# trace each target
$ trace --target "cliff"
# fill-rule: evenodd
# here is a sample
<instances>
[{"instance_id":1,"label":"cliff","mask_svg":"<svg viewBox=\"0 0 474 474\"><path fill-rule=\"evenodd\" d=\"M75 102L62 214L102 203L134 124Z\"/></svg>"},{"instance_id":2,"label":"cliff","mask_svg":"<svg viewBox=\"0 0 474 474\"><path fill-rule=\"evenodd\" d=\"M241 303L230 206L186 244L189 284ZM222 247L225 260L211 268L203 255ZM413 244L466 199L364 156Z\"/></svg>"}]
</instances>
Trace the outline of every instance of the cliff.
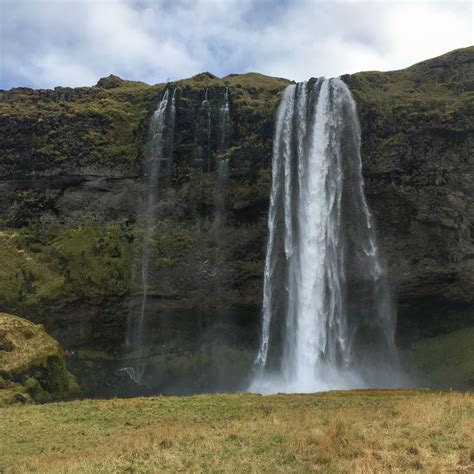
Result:
<instances>
[{"instance_id":1,"label":"cliff","mask_svg":"<svg viewBox=\"0 0 474 474\"><path fill-rule=\"evenodd\" d=\"M266 235L274 115L287 80L252 73L218 78L205 72L190 79L152 86L109 76L90 88L35 90L20 88L0 93L0 310L16 312L43 324L68 347L107 343L112 347L123 342L128 309L138 297L131 287L133 256L140 232L136 224L138 198L143 190L142 166L149 120L166 86L176 90L176 118L172 173L162 175L158 228L153 238L153 257L159 276L153 282L150 297L156 310L165 314L197 308L222 308L260 304ZM401 324L412 325L410 318L422 318L417 308L424 300L435 306L473 303L474 288L473 203L474 53L472 46L395 72L366 72L343 76L358 104L362 133L362 161L368 201L374 215L391 282L402 308ZM230 179L223 192L224 223L216 228L217 164L226 157L230 161ZM228 145L224 151L218 141L219 111L226 86L229 92L231 131ZM211 111L210 127L203 116L201 104L207 90ZM163 338L174 332L167 322ZM258 310L254 312L254 324L258 324Z\"/></svg>"}]
</instances>

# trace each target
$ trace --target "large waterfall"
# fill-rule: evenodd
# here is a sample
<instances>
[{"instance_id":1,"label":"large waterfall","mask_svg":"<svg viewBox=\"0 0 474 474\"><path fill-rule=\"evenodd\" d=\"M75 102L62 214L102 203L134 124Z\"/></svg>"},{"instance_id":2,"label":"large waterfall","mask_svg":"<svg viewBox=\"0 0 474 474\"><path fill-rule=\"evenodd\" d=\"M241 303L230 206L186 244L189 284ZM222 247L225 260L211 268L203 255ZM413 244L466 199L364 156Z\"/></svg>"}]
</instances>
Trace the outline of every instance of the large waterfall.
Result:
<instances>
[{"instance_id":1,"label":"large waterfall","mask_svg":"<svg viewBox=\"0 0 474 474\"><path fill-rule=\"evenodd\" d=\"M299 392L369 386L384 386L396 384L392 373L397 367L394 339L395 316L385 275L381 264L371 215L365 198L360 155L360 130L355 103L347 86L339 79L321 79L287 86L278 110L273 152L271 201L268 222L269 232L265 267L261 345L256 362L256 374L250 390L266 392L279 391Z\"/></svg>"},{"instance_id":2,"label":"large waterfall","mask_svg":"<svg viewBox=\"0 0 474 474\"><path fill-rule=\"evenodd\" d=\"M133 304L129 311L129 319L127 339L128 348L134 355L135 363L133 367L126 368L129 376L139 384L145 371L145 365L143 359L149 346L147 335L146 322L147 306L149 295L150 281L153 277L152 252L152 240L157 224L157 208L159 200L159 189L160 175L165 171L170 173L173 147L173 138L175 115L175 90L171 95L168 88L162 98L150 121L144 166L145 182L143 197L138 206L138 223L142 234L141 245L135 263L133 283L135 287L135 292L141 295L139 305Z\"/></svg>"}]
</instances>

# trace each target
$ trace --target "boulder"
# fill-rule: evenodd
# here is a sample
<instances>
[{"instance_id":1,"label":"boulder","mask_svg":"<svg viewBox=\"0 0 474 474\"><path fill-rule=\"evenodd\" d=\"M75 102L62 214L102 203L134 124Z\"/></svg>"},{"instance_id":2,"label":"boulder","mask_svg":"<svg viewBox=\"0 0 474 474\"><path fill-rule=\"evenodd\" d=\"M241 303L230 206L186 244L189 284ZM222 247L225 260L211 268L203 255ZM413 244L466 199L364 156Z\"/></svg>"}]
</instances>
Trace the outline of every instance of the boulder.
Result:
<instances>
[{"instance_id":1,"label":"boulder","mask_svg":"<svg viewBox=\"0 0 474 474\"><path fill-rule=\"evenodd\" d=\"M47 334L42 325L37 325L19 317L4 313L0 313L0 406L21 403L45 402L63 399L73 396L80 389L74 378L67 370L65 363L64 353L59 343Z\"/></svg>"}]
</instances>

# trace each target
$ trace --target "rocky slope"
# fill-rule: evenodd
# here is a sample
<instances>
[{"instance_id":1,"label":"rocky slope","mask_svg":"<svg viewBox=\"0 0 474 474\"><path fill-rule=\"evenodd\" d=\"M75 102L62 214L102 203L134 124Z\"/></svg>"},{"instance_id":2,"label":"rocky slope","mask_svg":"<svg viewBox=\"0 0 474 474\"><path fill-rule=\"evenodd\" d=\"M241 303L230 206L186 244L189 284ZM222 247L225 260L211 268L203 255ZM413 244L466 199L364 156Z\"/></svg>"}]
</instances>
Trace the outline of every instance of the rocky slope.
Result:
<instances>
[{"instance_id":1,"label":"rocky slope","mask_svg":"<svg viewBox=\"0 0 474 474\"><path fill-rule=\"evenodd\" d=\"M0 310L13 311L42 323L68 347L81 347L100 343L115 347L123 342L128 310L139 297L131 285L133 256L140 232L136 225L137 201L143 189L142 166L148 121L166 87L176 89L176 121L172 172L163 176L159 209L159 227L154 236L153 253L159 276L153 282L151 296L155 309L168 321L159 330L164 341L176 334L175 316L180 310L192 314L193 308L221 308L260 304L270 178L273 120L281 93L289 81L251 73L220 78L204 73L187 80L153 86L109 76L91 88L39 90L20 88L0 93ZM363 169L368 200L374 215L392 283L401 305L401 327L422 327L434 313L427 306L462 304L464 325L471 323L474 289L473 202L474 48L465 48L396 72L367 72L344 76L358 103L363 136ZM216 167L224 157L230 160L231 177L224 191L224 224L216 228ZM231 131L227 149L219 147L219 112L226 86L229 90ZM201 104L207 90L211 110L211 127L203 115ZM195 332L193 318L180 315L184 326ZM254 326L258 325L259 315L256 309Z\"/></svg>"}]
</instances>

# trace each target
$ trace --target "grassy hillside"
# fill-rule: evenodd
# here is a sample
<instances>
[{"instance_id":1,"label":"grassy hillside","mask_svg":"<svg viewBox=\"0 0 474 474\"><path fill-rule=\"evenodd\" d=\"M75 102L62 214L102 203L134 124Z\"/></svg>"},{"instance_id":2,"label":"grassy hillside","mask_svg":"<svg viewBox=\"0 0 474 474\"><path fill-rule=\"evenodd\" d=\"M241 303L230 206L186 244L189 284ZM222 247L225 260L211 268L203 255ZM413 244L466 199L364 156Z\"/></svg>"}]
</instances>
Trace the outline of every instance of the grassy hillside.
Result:
<instances>
[{"instance_id":1,"label":"grassy hillside","mask_svg":"<svg viewBox=\"0 0 474 474\"><path fill-rule=\"evenodd\" d=\"M266 397L251 394L211 395L178 398L166 397L85 401L0 409L3 436L0 454L0 472L291 472L412 472L422 470L430 472L468 472L474 469L474 396L468 393L397 390L337 392L307 395L278 395Z\"/></svg>"}]
</instances>

